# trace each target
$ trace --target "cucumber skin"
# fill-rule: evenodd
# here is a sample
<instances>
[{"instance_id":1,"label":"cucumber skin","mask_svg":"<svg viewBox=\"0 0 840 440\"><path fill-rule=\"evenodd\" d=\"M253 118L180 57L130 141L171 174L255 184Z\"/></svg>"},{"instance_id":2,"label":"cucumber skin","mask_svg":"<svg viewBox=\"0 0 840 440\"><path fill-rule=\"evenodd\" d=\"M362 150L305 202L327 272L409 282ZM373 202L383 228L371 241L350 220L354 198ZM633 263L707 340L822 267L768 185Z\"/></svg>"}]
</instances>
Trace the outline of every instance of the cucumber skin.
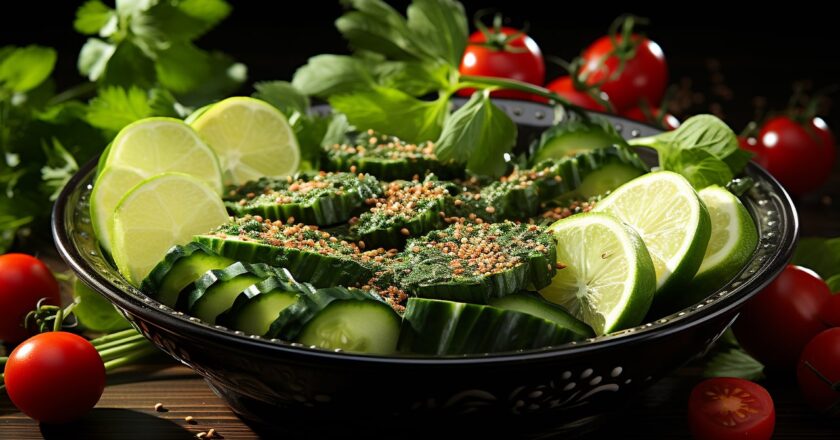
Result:
<instances>
[{"instance_id":1,"label":"cucumber skin","mask_svg":"<svg viewBox=\"0 0 840 440\"><path fill-rule=\"evenodd\" d=\"M296 279L308 282L317 287L344 286L360 285L372 278L376 270L375 265L366 266L354 260L349 256L340 256L322 255L317 253L299 249L279 247L252 241L243 241L230 238L224 239L217 237L204 235L194 236L193 240L201 243L219 254L237 261L252 263L264 263L271 266L287 268Z\"/></svg>"},{"instance_id":2,"label":"cucumber skin","mask_svg":"<svg viewBox=\"0 0 840 440\"><path fill-rule=\"evenodd\" d=\"M189 290L181 295L178 302L180 311L191 312L198 306L206 291L218 282L225 282L242 275L252 275L264 279L274 276L279 277L284 277L283 272L268 265L259 263L254 264L244 263L238 261L223 269L209 271L196 280L193 284L193 288Z\"/></svg>"},{"instance_id":3,"label":"cucumber skin","mask_svg":"<svg viewBox=\"0 0 840 440\"><path fill-rule=\"evenodd\" d=\"M281 277L273 276L248 288L238 295L231 307L217 318L217 323L238 330L236 323L240 313L245 307L253 301L258 301L262 295L278 290L288 292L295 292L302 295L313 295L316 289L308 283L302 283L295 281L291 274L287 269L281 269L285 277Z\"/></svg>"},{"instance_id":4,"label":"cucumber skin","mask_svg":"<svg viewBox=\"0 0 840 440\"><path fill-rule=\"evenodd\" d=\"M579 338L575 333L552 322L529 314L482 305L416 298L411 298L408 302L401 329L397 350L408 353L435 355L454 355L491 353L540 348L563 344Z\"/></svg>"},{"instance_id":5,"label":"cucumber skin","mask_svg":"<svg viewBox=\"0 0 840 440\"><path fill-rule=\"evenodd\" d=\"M202 253L208 256L219 258L218 270L226 267L235 262L234 260L219 255L203 244L195 242L191 242L183 246L177 245L172 247L161 261L156 265L145 279L141 283L140 290L159 302L170 307L175 307L178 301L178 297L185 288L189 287L190 283L185 284L178 292L161 292L161 288L165 286L167 276L183 258L188 258L197 253ZM174 294L175 298L168 297ZM202 274L199 274L195 276L197 278Z\"/></svg>"},{"instance_id":6,"label":"cucumber skin","mask_svg":"<svg viewBox=\"0 0 840 440\"><path fill-rule=\"evenodd\" d=\"M559 315L560 319L552 318L543 318L554 322L566 328L577 335L578 339L595 337L594 331L585 323L576 318L560 306L546 300L534 292L523 291L519 293L506 296L501 298L490 300L488 304L492 306L508 310L518 311L523 313L532 314L520 308L518 304L529 303L537 307L548 309L550 314L555 315Z\"/></svg>"},{"instance_id":7,"label":"cucumber skin","mask_svg":"<svg viewBox=\"0 0 840 440\"><path fill-rule=\"evenodd\" d=\"M447 197L436 200L434 205L418 215L404 222L399 222L386 228L381 227L377 227L369 231L363 232L354 228L360 240L364 241L366 245L376 247L382 247L386 249L397 248L402 248L405 244L409 237L414 237L422 235L430 231L444 227L445 223L439 213L444 211ZM361 216L358 225L364 227L365 216ZM403 227L409 231L408 236L402 233Z\"/></svg>"},{"instance_id":8,"label":"cucumber skin","mask_svg":"<svg viewBox=\"0 0 840 440\"><path fill-rule=\"evenodd\" d=\"M444 164L435 159L395 159L373 158L345 158L326 155L321 162L325 171L338 171L349 172L354 165L357 172L370 174L383 181L400 180L410 180L416 175L421 177L429 173L435 174L443 179L459 178L464 176L464 168L455 164Z\"/></svg>"},{"instance_id":9,"label":"cucumber skin","mask_svg":"<svg viewBox=\"0 0 840 440\"><path fill-rule=\"evenodd\" d=\"M526 288L540 289L550 284L554 271L549 269L549 265L553 267L556 260L556 249L551 247L547 256L533 255L525 262L515 267L499 273L484 277L472 283L468 283L463 280L459 281L430 284L422 284L414 287L402 286L418 297L481 304L486 304L493 298L500 298Z\"/></svg>"},{"instance_id":10,"label":"cucumber skin","mask_svg":"<svg viewBox=\"0 0 840 440\"><path fill-rule=\"evenodd\" d=\"M277 338L289 341L296 341L306 324L314 318L333 301L351 300L360 301L371 301L389 309L396 319L400 319L399 315L383 300L378 295L361 290L337 286L318 290L312 294L300 296L298 301L282 311L271 325L270 330L265 336L271 338Z\"/></svg>"}]
</instances>

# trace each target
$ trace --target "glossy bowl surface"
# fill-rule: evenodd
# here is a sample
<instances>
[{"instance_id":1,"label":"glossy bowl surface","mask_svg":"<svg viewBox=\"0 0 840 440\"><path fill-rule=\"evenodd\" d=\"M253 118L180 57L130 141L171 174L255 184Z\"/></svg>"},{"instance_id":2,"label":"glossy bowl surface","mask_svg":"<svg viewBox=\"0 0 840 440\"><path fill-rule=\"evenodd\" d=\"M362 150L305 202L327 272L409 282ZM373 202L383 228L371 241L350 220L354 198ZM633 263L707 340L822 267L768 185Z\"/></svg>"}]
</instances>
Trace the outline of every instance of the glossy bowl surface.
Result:
<instances>
[{"instance_id":1,"label":"glossy bowl surface","mask_svg":"<svg viewBox=\"0 0 840 440\"><path fill-rule=\"evenodd\" d=\"M764 170L751 162L745 171L757 184L741 198L758 226L760 242L750 262L731 282L702 302L667 317L631 329L563 346L511 353L435 358L370 356L320 350L249 335L205 323L157 303L126 282L99 249L90 224L88 202L96 162L90 162L73 177L55 203L52 222L54 238L60 254L83 281L112 302L145 336L168 354L195 370L245 419L291 434L340 434L349 429L387 436L410 421L414 432L434 432L454 421L466 432L508 432L535 437L583 430L603 414L616 409L632 395L695 357L704 354L736 318L739 306L773 279L789 261L798 235L798 221L793 203L779 184ZM519 148L525 147L553 122L552 108L529 102L500 100L496 101L519 125ZM615 117L608 117L626 138L655 134L657 129Z\"/></svg>"}]
</instances>

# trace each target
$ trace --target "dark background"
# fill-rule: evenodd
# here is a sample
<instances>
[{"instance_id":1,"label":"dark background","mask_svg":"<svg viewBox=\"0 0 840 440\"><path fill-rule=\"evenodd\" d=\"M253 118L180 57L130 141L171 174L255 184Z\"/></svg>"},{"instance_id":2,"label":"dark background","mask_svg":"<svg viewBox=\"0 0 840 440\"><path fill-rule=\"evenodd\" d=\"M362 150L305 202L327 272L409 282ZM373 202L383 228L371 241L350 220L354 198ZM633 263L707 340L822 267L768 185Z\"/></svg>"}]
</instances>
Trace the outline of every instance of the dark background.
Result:
<instances>
[{"instance_id":1,"label":"dark background","mask_svg":"<svg viewBox=\"0 0 840 440\"><path fill-rule=\"evenodd\" d=\"M661 45L668 61L672 84L680 85L694 103L688 112L719 111L737 131L753 118L755 97L764 97L770 110L784 110L795 81L808 80L817 89L840 82L840 52L833 14L816 6L791 5L776 9L765 6L755 9L732 10L736 3L678 2L654 8L642 5L611 7L600 2L464 1L469 17L479 9L492 8L505 12L515 27L529 23L530 34L547 54L569 59L605 32L611 21L621 13L630 12L651 19L645 33ZM201 47L227 52L249 67L249 84L241 93L251 93L250 84L258 80L290 79L295 69L311 56L322 53L344 53L348 49L332 23L343 10L337 1L233 1L233 14L198 42ZM59 52L57 76L60 86L66 87L83 80L75 70L76 56L86 38L73 30L72 23L77 2L5 2L0 15L0 45L36 43L56 47ZM840 118L825 107L831 126L840 128ZM562 73L559 67L549 65L548 80ZM409 1L391 1L402 12Z\"/></svg>"}]
</instances>

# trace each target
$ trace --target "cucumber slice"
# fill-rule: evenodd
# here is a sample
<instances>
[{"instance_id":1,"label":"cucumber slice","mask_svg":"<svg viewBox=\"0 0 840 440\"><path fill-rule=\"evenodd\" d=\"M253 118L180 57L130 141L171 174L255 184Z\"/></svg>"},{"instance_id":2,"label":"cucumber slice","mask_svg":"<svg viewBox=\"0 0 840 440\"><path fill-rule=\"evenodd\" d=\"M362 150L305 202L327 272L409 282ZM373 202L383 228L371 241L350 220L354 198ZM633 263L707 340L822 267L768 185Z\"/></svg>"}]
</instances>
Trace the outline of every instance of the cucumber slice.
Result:
<instances>
[{"instance_id":1,"label":"cucumber slice","mask_svg":"<svg viewBox=\"0 0 840 440\"><path fill-rule=\"evenodd\" d=\"M316 226L286 224L281 221L257 220L250 216L245 216L220 227L209 234L194 236L193 240L205 245L217 253L237 261L252 263L264 263L273 266L287 268L296 279L308 282L318 287L341 285L353 286L360 285L370 279L378 268L378 264L367 257L358 246L352 243L336 239Z\"/></svg>"},{"instance_id":2,"label":"cucumber slice","mask_svg":"<svg viewBox=\"0 0 840 440\"><path fill-rule=\"evenodd\" d=\"M374 205L369 211L361 215L351 228L350 232L368 245L378 246L386 248L398 248L403 246L409 236L418 236L443 226L444 222L440 214L446 205L446 200L449 196L451 184L438 181L434 175L429 175L422 181L394 181L387 185L382 198L371 201Z\"/></svg>"},{"instance_id":3,"label":"cucumber slice","mask_svg":"<svg viewBox=\"0 0 840 440\"><path fill-rule=\"evenodd\" d=\"M531 314L489 306L420 298L410 298L403 319L398 347L401 352L434 355L452 355L490 353L547 347L567 343L581 337L561 324Z\"/></svg>"},{"instance_id":4,"label":"cucumber slice","mask_svg":"<svg viewBox=\"0 0 840 440\"><path fill-rule=\"evenodd\" d=\"M636 166L619 162L612 162L604 165L599 168L594 170L584 177L576 192L583 198L589 198L604 195L614 190L623 184L645 173L646 171Z\"/></svg>"},{"instance_id":5,"label":"cucumber slice","mask_svg":"<svg viewBox=\"0 0 840 440\"><path fill-rule=\"evenodd\" d=\"M364 205L366 200L382 196L382 190L376 178L370 175L345 173L322 173L306 174L281 179L263 178L245 184L228 192L225 199L227 208L240 216L251 214L274 220L284 220L293 219L304 224L329 225L345 222Z\"/></svg>"},{"instance_id":6,"label":"cucumber slice","mask_svg":"<svg viewBox=\"0 0 840 440\"><path fill-rule=\"evenodd\" d=\"M346 351L381 354L389 354L395 352L400 331L400 317L391 307L376 294L356 289L334 287L318 290L313 295L301 295L296 303L284 309L271 325L268 336L275 337L325 349L341 349Z\"/></svg>"},{"instance_id":7,"label":"cucumber slice","mask_svg":"<svg viewBox=\"0 0 840 440\"><path fill-rule=\"evenodd\" d=\"M215 323L218 316L231 307L239 294L245 289L270 277L279 277L285 279L284 272L263 264L250 264L237 262L223 269L208 271L196 280L192 289L185 293L185 297L182 301L183 307L191 315L209 323Z\"/></svg>"},{"instance_id":8,"label":"cucumber slice","mask_svg":"<svg viewBox=\"0 0 840 440\"><path fill-rule=\"evenodd\" d=\"M627 146L626 142L607 119L591 116L586 119L578 118L566 120L543 132L539 140L531 146L533 164L548 159L559 159L576 155L580 153L613 145Z\"/></svg>"},{"instance_id":9,"label":"cucumber slice","mask_svg":"<svg viewBox=\"0 0 840 440\"><path fill-rule=\"evenodd\" d=\"M404 290L417 296L469 302L485 303L491 298L504 296L532 286L539 288L549 285L555 272L555 245L552 238L535 225L526 225L509 222L492 224L456 223L444 230L433 231L421 238L409 240L405 250L397 256L392 269L398 285Z\"/></svg>"},{"instance_id":10,"label":"cucumber slice","mask_svg":"<svg viewBox=\"0 0 840 440\"><path fill-rule=\"evenodd\" d=\"M141 284L141 290L152 298L165 305L172 307L176 305L179 293L206 272L215 269L222 269L234 263L231 259L219 255L200 243L192 242L183 246L177 245L172 247L165 256L152 270Z\"/></svg>"},{"instance_id":11,"label":"cucumber slice","mask_svg":"<svg viewBox=\"0 0 840 440\"><path fill-rule=\"evenodd\" d=\"M499 298L491 298L488 305L503 309L516 311L536 316L549 321L554 322L567 329L575 334L576 339L582 339L596 336L593 330L585 323L576 318L560 306L551 303L545 300L537 294L530 292L523 292L515 294L509 295Z\"/></svg>"},{"instance_id":12,"label":"cucumber slice","mask_svg":"<svg viewBox=\"0 0 840 440\"><path fill-rule=\"evenodd\" d=\"M410 144L396 137L378 133L372 130L368 130L358 134L353 142L325 146L325 157L324 163L325 169L336 171L362 172L371 174L383 180L411 179L415 176L424 176L429 172L446 178L463 176L464 169L453 163L445 164L438 160L434 153L434 144L430 142L419 144Z\"/></svg>"},{"instance_id":13,"label":"cucumber slice","mask_svg":"<svg viewBox=\"0 0 840 440\"><path fill-rule=\"evenodd\" d=\"M287 307L297 302L300 295L306 295L314 293L315 289L308 284L294 282L290 273L285 272L285 277L272 277L248 287L238 295L230 309L220 315L216 321L221 324L252 335L265 335L268 331L272 322L277 319L279 313Z\"/></svg>"}]
</instances>

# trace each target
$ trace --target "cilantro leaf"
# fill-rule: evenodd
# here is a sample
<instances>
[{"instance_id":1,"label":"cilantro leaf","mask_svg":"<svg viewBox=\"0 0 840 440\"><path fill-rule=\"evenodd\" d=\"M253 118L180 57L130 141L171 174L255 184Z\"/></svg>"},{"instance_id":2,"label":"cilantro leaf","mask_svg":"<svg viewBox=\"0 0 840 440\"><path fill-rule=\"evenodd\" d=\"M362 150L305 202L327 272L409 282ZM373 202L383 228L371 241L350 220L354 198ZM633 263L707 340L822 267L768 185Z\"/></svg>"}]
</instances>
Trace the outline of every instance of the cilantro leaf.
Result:
<instances>
[{"instance_id":1,"label":"cilantro leaf","mask_svg":"<svg viewBox=\"0 0 840 440\"><path fill-rule=\"evenodd\" d=\"M86 117L87 121L93 126L114 134L127 125L135 121L152 115L152 110L145 90L137 87L126 89L112 86L100 89L98 96L90 101L88 113Z\"/></svg>"},{"instance_id":2,"label":"cilantro leaf","mask_svg":"<svg viewBox=\"0 0 840 440\"><path fill-rule=\"evenodd\" d=\"M407 10L407 26L412 33L417 45L423 48L426 52L434 55L442 61L456 68L460 65L467 43L468 33L468 25L463 6L459 2L450 0L414 0Z\"/></svg>"},{"instance_id":3,"label":"cilantro leaf","mask_svg":"<svg viewBox=\"0 0 840 440\"><path fill-rule=\"evenodd\" d=\"M510 152L516 141L517 128L514 122L500 109L491 102L488 90L476 91L465 105L456 111L447 119L440 137L437 142L435 152L440 160L466 163L469 172L480 175L499 176L505 172L506 166L504 155Z\"/></svg>"},{"instance_id":4,"label":"cilantro leaf","mask_svg":"<svg viewBox=\"0 0 840 440\"><path fill-rule=\"evenodd\" d=\"M814 271L825 280L840 274L840 237L833 238L807 237L799 240L793 257L791 263L805 267Z\"/></svg>"},{"instance_id":5,"label":"cilantro leaf","mask_svg":"<svg viewBox=\"0 0 840 440\"><path fill-rule=\"evenodd\" d=\"M733 175L726 163L706 150L700 148L686 149L665 148L660 150L660 168L676 172L682 175L698 190L711 185L717 185L724 186L732 180Z\"/></svg>"},{"instance_id":6,"label":"cilantro leaf","mask_svg":"<svg viewBox=\"0 0 840 440\"><path fill-rule=\"evenodd\" d=\"M157 83L154 62L146 54L142 48L131 39L126 39L116 46L113 54L104 61L106 64L102 74L98 81L100 84L113 86L151 88Z\"/></svg>"},{"instance_id":7,"label":"cilantro leaf","mask_svg":"<svg viewBox=\"0 0 840 440\"><path fill-rule=\"evenodd\" d=\"M229 14L231 9L229 5L222 0L191 0L182 2L175 2L161 1L140 13L136 13L130 23L131 33L155 43L166 45L174 41L191 41L203 35Z\"/></svg>"},{"instance_id":8,"label":"cilantro leaf","mask_svg":"<svg viewBox=\"0 0 840 440\"><path fill-rule=\"evenodd\" d=\"M310 105L308 97L301 92L294 86L290 83L285 81L268 81L253 84L256 91L252 96L267 102L278 108L286 115L291 117L292 113L297 112L303 114L307 114Z\"/></svg>"},{"instance_id":9,"label":"cilantro leaf","mask_svg":"<svg viewBox=\"0 0 840 440\"><path fill-rule=\"evenodd\" d=\"M440 135L443 124L448 112L448 99L444 97L434 101L422 101L396 89L375 86L369 90L333 96L329 98L329 102L332 107L347 116L348 121L357 127L364 127L391 134L410 142L421 142L435 139Z\"/></svg>"},{"instance_id":10,"label":"cilantro leaf","mask_svg":"<svg viewBox=\"0 0 840 440\"><path fill-rule=\"evenodd\" d=\"M116 12L107 6L99 0L88 0L77 9L75 20L73 24L76 31L85 35L93 35L99 33L101 29L109 27L109 23L113 20L117 20Z\"/></svg>"},{"instance_id":11,"label":"cilantro leaf","mask_svg":"<svg viewBox=\"0 0 840 440\"><path fill-rule=\"evenodd\" d=\"M181 100L189 104L199 104L211 101L216 97L228 95L239 87L245 80L245 67L223 54L219 53L209 53L198 48L189 42L171 43L167 49L159 51L155 65L158 81L166 88L171 91Z\"/></svg>"},{"instance_id":12,"label":"cilantro leaf","mask_svg":"<svg viewBox=\"0 0 840 440\"><path fill-rule=\"evenodd\" d=\"M362 61L353 57L337 55L319 55L309 59L307 63L296 71L292 81L292 85L306 95L324 98L336 94L352 92L368 89L374 85L373 79Z\"/></svg>"},{"instance_id":13,"label":"cilantro leaf","mask_svg":"<svg viewBox=\"0 0 840 440\"><path fill-rule=\"evenodd\" d=\"M49 197L50 201L54 201L66 184L79 168L77 163L72 154L67 151L58 139L52 138L49 146L45 141L42 147L47 158L46 164L41 169L41 176L48 191L52 191Z\"/></svg>"},{"instance_id":14,"label":"cilantro leaf","mask_svg":"<svg viewBox=\"0 0 840 440\"><path fill-rule=\"evenodd\" d=\"M764 377L763 371L764 366L758 361L739 348L735 348L727 351L719 352L712 356L703 372L704 377L736 377L748 380L757 380Z\"/></svg>"},{"instance_id":15,"label":"cilantro leaf","mask_svg":"<svg viewBox=\"0 0 840 440\"><path fill-rule=\"evenodd\" d=\"M4 48L0 53L0 87L19 93L28 91L38 86L49 77L54 67L57 56L55 49L34 45L20 48Z\"/></svg>"}]
</instances>

